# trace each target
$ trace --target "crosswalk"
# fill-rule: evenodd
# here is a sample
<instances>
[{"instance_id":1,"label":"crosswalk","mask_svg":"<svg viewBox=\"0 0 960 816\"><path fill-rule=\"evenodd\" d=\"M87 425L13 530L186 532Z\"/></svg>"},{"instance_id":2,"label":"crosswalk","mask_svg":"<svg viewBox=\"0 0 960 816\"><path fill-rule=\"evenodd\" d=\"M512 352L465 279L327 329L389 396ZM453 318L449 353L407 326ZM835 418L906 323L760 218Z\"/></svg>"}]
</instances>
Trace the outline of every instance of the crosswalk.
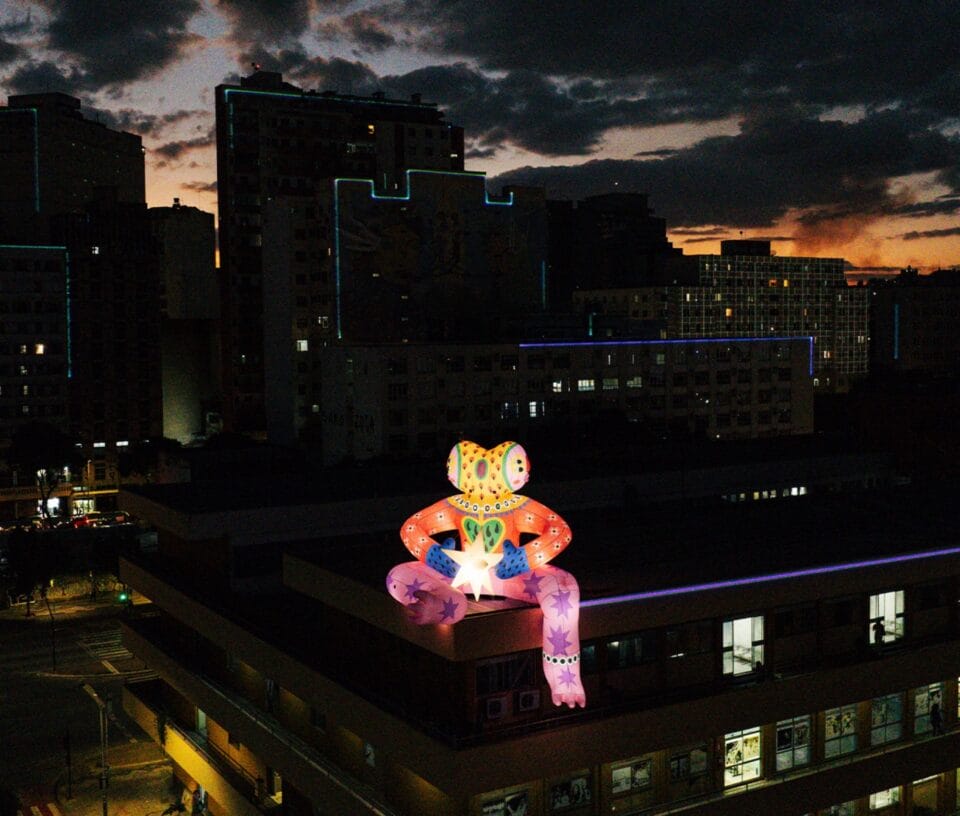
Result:
<instances>
[{"instance_id":1,"label":"crosswalk","mask_svg":"<svg viewBox=\"0 0 960 816\"><path fill-rule=\"evenodd\" d=\"M17 810L17 816L63 816L60 810L55 802L45 802L45 803L30 805L27 811L21 810Z\"/></svg>"},{"instance_id":2,"label":"crosswalk","mask_svg":"<svg viewBox=\"0 0 960 816\"><path fill-rule=\"evenodd\" d=\"M0 653L0 677L16 675L23 676L42 674L80 674L99 673L102 669L91 673L91 661L99 662L109 673L120 675L129 682L156 678L156 673L148 669L132 668L133 654L122 644L120 628L116 627L80 635L59 631L46 642L32 638L28 641L23 641L16 647L11 644Z\"/></svg>"}]
</instances>

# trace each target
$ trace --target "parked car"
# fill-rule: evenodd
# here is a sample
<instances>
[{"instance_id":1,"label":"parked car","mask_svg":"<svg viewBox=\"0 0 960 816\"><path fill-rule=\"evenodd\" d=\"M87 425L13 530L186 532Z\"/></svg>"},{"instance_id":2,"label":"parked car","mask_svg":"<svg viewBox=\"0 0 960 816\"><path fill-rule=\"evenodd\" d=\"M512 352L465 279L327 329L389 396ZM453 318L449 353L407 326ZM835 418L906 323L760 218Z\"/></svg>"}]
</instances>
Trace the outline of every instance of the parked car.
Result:
<instances>
[{"instance_id":1,"label":"parked car","mask_svg":"<svg viewBox=\"0 0 960 816\"><path fill-rule=\"evenodd\" d=\"M95 527L100 526L100 522L102 515L99 511L91 511L76 516L72 519L71 524L73 528Z\"/></svg>"}]
</instances>

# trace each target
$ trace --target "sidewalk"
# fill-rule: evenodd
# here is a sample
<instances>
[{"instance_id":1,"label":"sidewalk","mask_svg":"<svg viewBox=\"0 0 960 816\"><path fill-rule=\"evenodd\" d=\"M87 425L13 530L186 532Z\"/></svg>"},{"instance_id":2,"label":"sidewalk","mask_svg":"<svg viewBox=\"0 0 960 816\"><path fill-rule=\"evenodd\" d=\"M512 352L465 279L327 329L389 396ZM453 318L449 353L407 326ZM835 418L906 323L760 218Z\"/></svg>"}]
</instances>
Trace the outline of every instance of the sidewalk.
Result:
<instances>
[{"instance_id":1,"label":"sidewalk","mask_svg":"<svg viewBox=\"0 0 960 816\"><path fill-rule=\"evenodd\" d=\"M158 745L147 739L113 746L108 750L109 782L107 790L108 812L111 816L158 816L172 804L179 800L180 784L174 780L172 766ZM68 787L66 772L62 773L56 782L55 789L58 806L64 816L103 816L103 798L100 783L99 754L92 754L83 761L78 761L74 770L72 784Z\"/></svg>"}]
</instances>

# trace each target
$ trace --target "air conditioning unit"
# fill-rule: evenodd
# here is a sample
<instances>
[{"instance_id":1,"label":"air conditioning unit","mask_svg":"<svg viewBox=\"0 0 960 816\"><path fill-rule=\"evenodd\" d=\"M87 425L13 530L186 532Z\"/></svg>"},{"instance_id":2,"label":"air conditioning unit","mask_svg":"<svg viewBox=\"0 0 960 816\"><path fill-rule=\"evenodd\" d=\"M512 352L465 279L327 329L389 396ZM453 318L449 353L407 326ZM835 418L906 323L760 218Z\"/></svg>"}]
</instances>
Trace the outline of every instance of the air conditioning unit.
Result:
<instances>
[{"instance_id":1,"label":"air conditioning unit","mask_svg":"<svg viewBox=\"0 0 960 816\"><path fill-rule=\"evenodd\" d=\"M488 698L485 705L486 719L491 720L501 719L509 713L509 701L506 695Z\"/></svg>"},{"instance_id":2,"label":"air conditioning unit","mask_svg":"<svg viewBox=\"0 0 960 816\"><path fill-rule=\"evenodd\" d=\"M540 706L540 690L529 690L518 693L518 711L523 712L529 712L539 710Z\"/></svg>"}]
</instances>

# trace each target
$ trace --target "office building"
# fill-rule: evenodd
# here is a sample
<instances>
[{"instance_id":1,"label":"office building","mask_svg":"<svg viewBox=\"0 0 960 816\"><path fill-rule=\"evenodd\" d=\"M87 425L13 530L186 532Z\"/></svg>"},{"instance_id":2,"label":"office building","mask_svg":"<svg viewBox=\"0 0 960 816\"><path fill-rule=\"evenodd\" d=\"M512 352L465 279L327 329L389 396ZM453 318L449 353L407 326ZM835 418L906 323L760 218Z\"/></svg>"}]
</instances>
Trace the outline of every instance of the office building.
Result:
<instances>
[{"instance_id":1,"label":"office building","mask_svg":"<svg viewBox=\"0 0 960 816\"><path fill-rule=\"evenodd\" d=\"M217 146L220 246L222 273L223 365L227 397L226 418L231 428L263 433L266 427L264 398L266 361L264 311L273 293L263 278L268 265L262 253L265 210L269 201L281 195L299 203L306 221L299 236L314 267L331 242L330 227L317 210L317 198L330 194L330 180L339 177L369 179L377 193L404 195L407 169L463 170L463 130L444 121L442 112L416 95L407 100L386 99L381 93L368 97L302 90L282 80L281 74L258 71L236 86L220 85L216 92Z\"/></svg>"},{"instance_id":2,"label":"office building","mask_svg":"<svg viewBox=\"0 0 960 816\"><path fill-rule=\"evenodd\" d=\"M832 392L848 390L852 382L867 375L869 358L868 293L865 287L848 287L844 277L844 259L778 256L769 254L769 242L749 241L742 255L739 241L723 242L724 251L732 254L690 256L696 270L688 281L663 286L577 292L574 296L594 337L636 332L649 336L651 330L666 338L731 337L808 334L814 338L814 384L817 389Z\"/></svg>"},{"instance_id":3,"label":"office building","mask_svg":"<svg viewBox=\"0 0 960 816\"><path fill-rule=\"evenodd\" d=\"M544 342L481 345L355 344L323 347L320 354L319 398L311 406L323 436L322 452L326 463L384 456L442 458L460 438L525 438L574 433L597 423L619 425L652 438L725 440L808 434L813 432L812 346L810 338L747 338L731 340Z\"/></svg>"},{"instance_id":4,"label":"office building","mask_svg":"<svg viewBox=\"0 0 960 816\"><path fill-rule=\"evenodd\" d=\"M613 500L608 489L577 477L524 490L564 514L575 535L557 565L575 575L581 588L581 656L587 708L555 709L541 674L539 609L482 597L456 626L415 626L382 586L389 568L408 557L392 522L444 495L442 466L431 490L420 477L394 481L391 493L367 471L365 492L331 477L309 500L304 483L252 508L235 490L198 492L190 485L134 488L122 496L125 507L159 526L158 551L124 556L120 577L152 602L147 614L124 621L124 642L161 675L159 681L126 687L123 706L166 750L187 787L203 787L211 813L262 813L280 803L291 814L469 814L710 814L775 813L783 816L948 813L957 808L958 574L955 516L946 511L951 485L825 493L804 482L777 486L776 499L704 508Z\"/></svg>"}]
</instances>

